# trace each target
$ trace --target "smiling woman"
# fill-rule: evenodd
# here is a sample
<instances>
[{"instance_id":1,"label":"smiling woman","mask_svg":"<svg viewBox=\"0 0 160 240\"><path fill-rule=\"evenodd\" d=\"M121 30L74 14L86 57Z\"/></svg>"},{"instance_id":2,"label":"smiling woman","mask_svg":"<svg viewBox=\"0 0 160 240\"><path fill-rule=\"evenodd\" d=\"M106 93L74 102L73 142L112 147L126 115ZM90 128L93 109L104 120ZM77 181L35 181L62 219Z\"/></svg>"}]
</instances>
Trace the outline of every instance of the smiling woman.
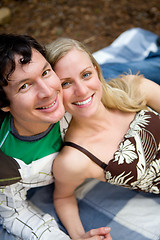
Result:
<instances>
[{"instance_id":1,"label":"smiling woman","mask_svg":"<svg viewBox=\"0 0 160 240\"><path fill-rule=\"evenodd\" d=\"M99 82L98 74L94 66L87 55L84 52L74 49L69 51L65 56L58 61L54 68L61 82L63 90L64 105L66 110L74 116L75 118L80 117L85 117L92 112L95 114L95 111L98 111L99 105L96 104L101 101L102 93L102 86L100 80Z\"/></svg>"},{"instance_id":2,"label":"smiling woman","mask_svg":"<svg viewBox=\"0 0 160 240\"><path fill-rule=\"evenodd\" d=\"M75 189L87 178L92 178L133 189L141 190L147 192L160 193L160 181L157 175L159 170L159 157L160 151L159 147L160 137L160 120L158 115L148 110L147 104L159 113L160 95L159 97L160 86L141 76L126 75L113 79L109 82L105 83L99 65L93 57L83 45L77 41L70 39L58 39L47 46L48 52L48 56L53 67L61 82L63 90L63 99L66 110L72 114L72 119L65 137L64 147L55 160L53 166L53 170L55 178L54 202L58 215L72 238L83 237L84 231L79 215L78 209L74 193ZM154 166L155 172L152 176ZM152 87L153 92L149 91ZM147 142L143 140L147 138Z\"/></svg>"}]
</instances>

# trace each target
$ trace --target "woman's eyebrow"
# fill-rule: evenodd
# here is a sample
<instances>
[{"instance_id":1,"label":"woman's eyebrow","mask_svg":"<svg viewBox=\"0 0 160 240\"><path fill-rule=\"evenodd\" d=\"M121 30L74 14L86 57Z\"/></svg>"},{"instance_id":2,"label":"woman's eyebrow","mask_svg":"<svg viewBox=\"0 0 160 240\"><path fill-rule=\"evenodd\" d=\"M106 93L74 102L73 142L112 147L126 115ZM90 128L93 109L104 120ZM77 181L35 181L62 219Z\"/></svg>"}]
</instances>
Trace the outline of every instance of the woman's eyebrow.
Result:
<instances>
[{"instance_id":1,"label":"woman's eyebrow","mask_svg":"<svg viewBox=\"0 0 160 240\"><path fill-rule=\"evenodd\" d=\"M67 78L61 78L60 81L68 80L72 79L69 77L65 77Z\"/></svg>"},{"instance_id":2,"label":"woman's eyebrow","mask_svg":"<svg viewBox=\"0 0 160 240\"><path fill-rule=\"evenodd\" d=\"M91 66L88 66L81 71L80 74L81 74L85 71L90 68L92 68L92 64Z\"/></svg>"}]
</instances>

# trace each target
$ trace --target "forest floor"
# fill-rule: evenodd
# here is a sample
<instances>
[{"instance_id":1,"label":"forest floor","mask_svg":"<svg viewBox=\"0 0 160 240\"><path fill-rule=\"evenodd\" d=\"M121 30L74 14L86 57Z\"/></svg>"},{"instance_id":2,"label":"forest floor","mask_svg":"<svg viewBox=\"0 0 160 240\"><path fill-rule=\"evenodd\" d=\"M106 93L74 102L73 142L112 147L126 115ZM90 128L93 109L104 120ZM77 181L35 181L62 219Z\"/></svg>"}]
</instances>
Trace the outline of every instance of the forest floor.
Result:
<instances>
[{"instance_id":1,"label":"forest floor","mask_svg":"<svg viewBox=\"0 0 160 240\"><path fill-rule=\"evenodd\" d=\"M26 34L31 35L37 39L41 44L46 44L59 37L68 37L76 39L83 42L89 47L91 52L93 52L107 46L111 43L123 32L131 28L138 27L148 30L160 35L160 0L0 0L0 8L7 7L11 10L11 18L9 22L0 26L0 33L7 33Z\"/></svg>"}]
</instances>

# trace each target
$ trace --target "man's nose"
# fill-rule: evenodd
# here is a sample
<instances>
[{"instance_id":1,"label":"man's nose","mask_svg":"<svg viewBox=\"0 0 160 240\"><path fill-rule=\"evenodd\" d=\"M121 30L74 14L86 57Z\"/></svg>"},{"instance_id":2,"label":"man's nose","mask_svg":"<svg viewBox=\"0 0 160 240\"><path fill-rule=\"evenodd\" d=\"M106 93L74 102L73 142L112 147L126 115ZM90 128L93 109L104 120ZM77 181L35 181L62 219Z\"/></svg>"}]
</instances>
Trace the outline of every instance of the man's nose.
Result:
<instances>
[{"instance_id":1,"label":"man's nose","mask_svg":"<svg viewBox=\"0 0 160 240\"><path fill-rule=\"evenodd\" d=\"M38 86L37 91L38 89L38 94L39 98L41 98L50 97L53 93L53 89L49 83L42 80L41 80L39 81L38 82Z\"/></svg>"}]
</instances>

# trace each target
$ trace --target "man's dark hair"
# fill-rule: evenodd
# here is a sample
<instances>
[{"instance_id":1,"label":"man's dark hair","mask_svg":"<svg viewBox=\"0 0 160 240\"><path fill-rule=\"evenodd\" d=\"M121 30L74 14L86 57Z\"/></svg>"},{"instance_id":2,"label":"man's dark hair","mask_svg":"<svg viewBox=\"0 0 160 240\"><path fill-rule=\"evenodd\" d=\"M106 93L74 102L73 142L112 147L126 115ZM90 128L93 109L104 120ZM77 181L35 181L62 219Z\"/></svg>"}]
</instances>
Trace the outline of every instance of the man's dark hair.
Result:
<instances>
[{"instance_id":1,"label":"man's dark hair","mask_svg":"<svg viewBox=\"0 0 160 240\"><path fill-rule=\"evenodd\" d=\"M3 34L0 35L0 36L0 108L5 107L10 105L9 101L3 89L3 86L7 86L8 84L8 79L10 75L14 72L16 64L15 63L15 55L19 54L18 55L22 56L20 60L20 64L24 65L30 62L32 55L32 49L34 49L41 53L46 59L46 53L45 48L40 45L33 37L26 35Z\"/></svg>"}]
</instances>

